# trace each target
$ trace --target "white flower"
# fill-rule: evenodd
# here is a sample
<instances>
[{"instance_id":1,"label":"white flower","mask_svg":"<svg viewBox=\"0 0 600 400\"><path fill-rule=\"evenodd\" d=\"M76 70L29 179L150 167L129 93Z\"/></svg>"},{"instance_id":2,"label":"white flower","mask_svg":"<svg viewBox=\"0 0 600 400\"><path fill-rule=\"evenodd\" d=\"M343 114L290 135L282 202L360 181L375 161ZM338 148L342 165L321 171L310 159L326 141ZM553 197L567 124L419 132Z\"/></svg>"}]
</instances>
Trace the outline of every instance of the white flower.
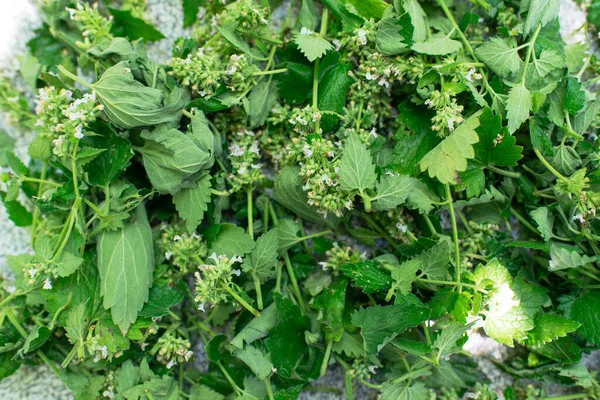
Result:
<instances>
[{"instance_id":1,"label":"white flower","mask_svg":"<svg viewBox=\"0 0 600 400\"><path fill-rule=\"evenodd\" d=\"M367 32L368 31L361 29L357 32L358 38L358 40L361 45L366 45L367 43L367 36L366 38Z\"/></svg>"},{"instance_id":2,"label":"white flower","mask_svg":"<svg viewBox=\"0 0 600 400\"><path fill-rule=\"evenodd\" d=\"M232 75L237 71L237 67L234 65L231 66L225 71L227 75Z\"/></svg>"},{"instance_id":3,"label":"white flower","mask_svg":"<svg viewBox=\"0 0 600 400\"><path fill-rule=\"evenodd\" d=\"M73 93L71 90L65 90L61 92L61 96L66 98L68 101L72 101L72 97Z\"/></svg>"},{"instance_id":4,"label":"white flower","mask_svg":"<svg viewBox=\"0 0 600 400\"><path fill-rule=\"evenodd\" d=\"M173 238L173 241L181 241L182 239L183 238L179 235L175 235Z\"/></svg>"},{"instance_id":5,"label":"white flower","mask_svg":"<svg viewBox=\"0 0 600 400\"><path fill-rule=\"evenodd\" d=\"M82 132L83 127L80 123L75 129L75 132L74 137L78 139L80 139L84 138L84 134Z\"/></svg>"},{"instance_id":6,"label":"white flower","mask_svg":"<svg viewBox=\"0 0 600 400\"><path fill-rule=\"evenodd\" d=\"M367 72L365 75L365 78L370 81L375 80L377 80L379 76L378 74L371 74L371 72Z\"/></svg>"},{"instance_id":7,"label":"white flower","mask_svg":"<svg viewBox=\"0 0 600 400\"><path fill-rule=\"evenodd\" d=\"M397 229L404 233L406 233L408 228L407 225L399 223L396 224Z\"/></svg>"},{"instance_id":8,"label":"white flower","mask_svg":"<svg viewBox=\"0 0 600 400\"><path fill-rule=\"evenodd\" d=\"M590 134L589 132L588 139L591 141L596 141L598 137L596 133L595 132L591 132Z\"/></svg>"},{"instance_id":9,"label":"white flower","mask_svg":"<svg viewBox=\"0 0 600 400\"><path fill-rule=\"evenodd\" d=\"M77 11L76 9L70 8L66 8L66 9L68 12L71 20L74 20L75 18L75 14Z\"/></svg>"},{"instance_id":10,"label":"white flower","mask_svg":"<svg viewBox=\"0 0 600 400\"><path fill-rule=\"evenodd\" d=\"M344 205L348 210L352 210L353 208L353 204L352 200L348 200Z\"/></svg>"},{"instance_id":11,"label":"white flower","mask_svg":"<svg viewBox=\"0 0 600 400\"><path fill-rule=\"evenodd\" d=\"M447 122L448 129L451 131L454 131L455 128L454 127L455 118L449 118Z\"/></svg>"},{"instance_id":12,"label":"white flower","mask_svg":"<svg viewBox=\"0 0 600 400\"><path fill-rule=\"evenodd\" d=\"M33 268L28 270L27 271L31 278L34 278L38 271L37 269Z\"/></svg>"},{"instance_id":13,"label":"white flower","mask_svg":"<svg viewBox=\"0 0 600 400\"><path fill-rule=\"evenodd\" d=\"M205 16L207 12L206 8L202 7L199 7L198 10L198 12L196 16L197 19L201 19Z\"/></svg>"},{"instance_id":14,"label":"white flower","mask_svg":"<svg viewBox=\"0 0 600 400\"><path fill-rule=\"evenodd\" d=\"M338 39L334 39L332 42L332 43L335 47L336 51L339 51L341 47L341 43Z\"/></svg>"},{"instance_id":15,"label":"white flower","mask_svg":"<svg viewBox=\"0 0 600 400\"><path fill-rule=\"evenodd\" d=\"M234 255L231 260L233 262L242 263L243 261L243 260L240 256L236 255Z\"/></svg>"},{"instance_id":16,"label":"white flower","mask_svg":"<svg viewBox=\"0 0 600 400\"><path fill-rule=\"evenodd\" d=\"M477 80L481 79L482 75L478 73L476 73L476 71L474 67L471 67L469 71L465 77L468 81L473 82L475 81L473 80Z\"/></svg>"},{"instance_id":17,"label":"white flower","mask_svg":"<svg viewBox=\"0 0 600 400\"><path fill-rule=\"evenodd\" d=\"M170 360L167 364L168 365L166 365L168 369L170 369L175 365L178 363L174 360Z\"/></svg>"},{"instance_id":18,"label":"white flower","mask_svg":"<svg viewBox=\"0 0 600 400\"><path fill-rule=\"evenodd\" d=\"M50 279L48 278L46 278L44 282L43 289L49 290L52 289L52 284Z\"/></svg>"},{"instance_id":19,"label":"white flower","mask_svg":"<svg viewBox=\"0 0 600 400\"><path fill-rule=\"evenodd\" d=\"M184 357L185 361L189 361L189 360L193 355L193 351L189 350L184 354Z\"/></svg>"},{"instance_id":20,"label":"white flower","mask_svg":"<svg viewBox=\"0 0 600 400\"><path fill-rule=\"evenodd\" d=\"M300 32L301 35L312 35L313 33L313 31L312 30L305 27L302 27L301 31Z\"/></svg>"},{"instance_id":21,"label":"white flower","mask_svg":"<svg viewBox=\"0 0 600 400\"><path fill-rule=\"evenodd\" d=\"M582 214L580 213L577 214L573 216L573 221L576 221L582 224L586 221L585 220Z\"/></svg>"},{"instance_id":22,"label":"white flower","mask_svg":"<svg viewBox=\"0 0 600 400\"><path fill-rule=\"evenodd\" d=\"M388 80L384 78L383 78L379 80L378 84L381 86L385 86L387 88L391 87L390 86L390 84Z\"/></svg>"},{"instance_id":23,"label":"white flower","mask_svg":"<svg viewBox=\"0 0 600 400\"><path fill-rule=\"evenodd\" d=\"M262 168L262 165L261 164L257 164L251 163L250 165L252 169L258 169Z\"/></svg>"},{"instance_id":24,"label":"white flower","mask_svg":"<svg viewBox=\"0 0 600 400\"><path fill-rule=\"evenodd\" d=\"M201 312L206 312L205 308L205 304L203 303L199 303L198 306L198 310L203 311Z\"/></svg>"},{"instance_id":25,"label":"white flower","mask_svg":"<svg viewBox=\"0 0 600 400\"><path fill-rule=\"evenodd\" d=\"M433 105L432 101L430 100L432 99L427 99L424 104L428 106L428 107L432 107Z\"/></svg>"},{"instance_id":26,"label":"white flower","mask_svg":"<svg viewBox=\"0 0 600 400\"><path fill-rule=\"evenodd\" d=\"M169 251L167 251L166 253L165 251L165 256L166 260L170 260L173 255L173 252Z\"/></svg>"},{"instance_id":27,"label":"white flower","mask_svg":"<svg viewBox=\"0 0 600 400\"><path fill-rule=\"evenodd\" d=\"M377 134L376 129L374 126L371 131L368 133L375 138L377 137Z\"/></svg>"},{"instance_id":28,"label":"white flower","mask_svg":"<svg viewBox=\"0 0 600 400\"><path fill-rule=\"evenodd\" d=\"M238 144L234 143L233 143L229 145L230 156L233 156L238 157L244 155L244 151Z\"/></svg>"},{"instance_id":29,"label":"white flower","mask_svg":"<svg viewBox=\"0 0 600 400\"><path fill-rule=\"evenodd\" d=\"M303 152L305 156L305 157L310 158L313 154L313 152L307 144L305 144L303 148Z\"/></svg>"},{"instance_id":30,"label":"white flower","mask_svg":"<svg viewBox=\"0 0 600 400\"><path fill-rule=\"evenodd\" d=\"M306 120L305 120L300 116L298 116L294 119L298 122L304 126L306 126L308 124Z\"/></svg>"},{"instance_id":31,"label":"white flower","mask_svg":"<svg viewBox=\"0 0 600 400\"><path fill-rule=\"evenodd\" d=\"M258 142L254 142L251 146L248 151L252 153L259 154L260 152L258 145Z\"/></svg>"},{"instance_id":32,"label":"white flower","mask_svg":"<svg viewBox=\"0 0 600 400\"><path fill-rule=\"evenodd\" d=\"M215 263L219 261L219 257L217 256L216 252L213 252L208 258L213 260Z\"/></svg>"},{"instance_id":33,"label":"white flower","mask_svg":"<svg viewBox=\"0 0 600 400\"><path fill-rule=\"evenodd\" d=\"M246 165L242 165L237 171L238 174L243 175L247 174L247 167Z\"/></svg>"},{"instance_id":34,"label":"white flower","mask_svg":"<svg viewBox=\"0 0 600 400\"><path fill-rule=\"evenodd\" d=\"M323 271L326 271L328 268L328 263L324 261L320 262L317 263L321 266Z\"/></svg>"},{"instance_id":35,"label":"white flower","mask_svg":"<svg viewBox=\"0 0 600 400\"><path fill-rule=\"evenodd\" d=\"M106 390L102 393L103 397L109 398L114 400L115 396L114 392L107 390Z\"/></svg>"},{"instance_id":36,"label":"white flower","mask_svg":"<svg viewBox=\"0 0 600 400\"><path fill-rule=\"evenodd\" d=\"M102 359L106 359L108 356L108 350L107 345L104 345L100 347L101 355Z\"/></svg>"},{"instance_id":37,"label":"white flower","mask_svg":"<svg viewBox=\"0 0 600 400\"><path fill-rule=\"evenodd\" d=\"M379 368L375 365L372 365L368 366L369 371L373 374L376 374L376 368Z\"/></svg>"},{"instance_id":38,"label":"white flower","mask_svg":"<svg viewBox=\"0 0 600 400\"><path fill-rule=\"evenodd\" d=\"M232 270L232 273L237 276L239 277L241 274L241 270L237 269L233 269L235 270Z\"/></svg>"}]
</instances>

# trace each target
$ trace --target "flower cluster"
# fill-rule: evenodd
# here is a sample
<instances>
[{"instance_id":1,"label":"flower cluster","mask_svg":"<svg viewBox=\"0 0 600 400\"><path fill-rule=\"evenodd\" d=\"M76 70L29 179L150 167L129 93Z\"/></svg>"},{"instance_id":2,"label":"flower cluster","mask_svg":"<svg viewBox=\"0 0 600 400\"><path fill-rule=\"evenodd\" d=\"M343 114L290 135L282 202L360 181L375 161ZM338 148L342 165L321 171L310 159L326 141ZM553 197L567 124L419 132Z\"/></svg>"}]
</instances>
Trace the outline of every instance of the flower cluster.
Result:
<instances>
[{"instance_id":1,"label":"flower cluster","mask_svg":"<svg viewBox=\"0 0 600 400\"><path fill-rule=\"evenodd\" d=\"M32 127L35 120L30 110L29 104L20 91L13 87L10 81L7 77L0 75L0 110L2 110L8 118L8 122L11 124L29 127Z\"/></svg>"},{"instance_id":2,"label":"flower cluster","mask_svg":"<svg viewBox=\"0 0 600 400\"><path fill-rule=\"evenodd\" d=\"M118 358L123 354L123 350L127 348L129 344L124 340L116 340L119 336L114 334L113 330L99 323L90 327L86 339L84 343L87 353L93 356L96 363L102 360L110 361L114 358Z\"/></svg>"},{"instance_id":3,"label":"flower cluster","mask_svg":"<svg viewBox=\"0 0 600 400\"><path fill-rule=\"evenodd\" d=\"M229 154L232 168L232 172L228 176L228 180L231 185L231 192L236 192L250 187L261 182L265 178L262 169L263 167L260 161L260 151L258 137L253 131L244 129L232 136L229 146Z\"/></svg>"},{"instance_id":4,"label":"flower cluster","mask_svg":"<svg viewBox=\"0 0 600 400\"><path fill-rule=\"evenodd\" d=\"M87 93L78 99L73 99L73 91L62 89L58 92L55 87L51 87L39 89L39 98L37 101L36 111L38 118L36 125L41 134L53 140L53 151L57 156L62 157L70 153L70 144L84 137L84 131L98 116L104 108L102 105L97 103L95 92Z\"/></svg>"},{"instance_id":5,"label":"flower cluster","mask_svg":"<svg viewBox=\"0 0 600 400\"><path fill-rule=\"evenodd\" d=\"M36 262L29 262L23 270L24 278L28 285L35 286L43 284L42 288L46 290L52 289L52 284L58 277L58 266L55 262L47 261L40 261Z\"/></svg>"},{"instance_id":6,"label":"flower cluster","mask_svg":"<svg viewBox=\"0 0 600 400\"><path fill-rule=\"evenodd\" d=\"M377 27L375 21L372 19L368 19L362 26L354 28L350 33L342 32L338 35L338 39L334 39L333 43L338 51L341 48L347 50L350 55L359 58L367 59L372 55L375 50L375 37L377 33Z\"/></svg>"},{"instance_id":7,"label":"flower cluster","mask_svg":"<svg viewBox=\"0 0 600 400\"><path fill-rule=\"evenodd\" d=\"M177 337L171 333L167 333L160 338L157 343L159 347L157 358L158 361L166 365L168 369L170 369L179 363L188 362L193 355L193 353L190 349L191 345L188 339Z\"/></svg>"},{"instance_id":8,"label":"flower cluster","mask_svg":"<svg viewBox=\"0 0 600 400\"><path fill-rule=\"evenodd\" d=\"M168 262L177 267L184 274L190 271L193 267L201 262L201 258L205 257L207 253L207 247L201 236L195 232L190 234L186 232L183 225L179 223L177 224L163 224L161 227L161 238L158 243L160 251Z\"/></svg>"},{"instance_id":9,"label":"flower cluster","mask_svg":"<svg viewBox=\"0 0 600 400\"><path fill-rule=\"evenodd\" d=\"M327 257L325 261L319 263L323 270L330 270L337 272L342 265L358 263L366 259L366 253L361 253L349 246L344 246L342 247L335 241L332 248L325 253Z\"/></svg>"},{"instance_id":10,"label":"flower cluster","mask_svg":"<svg viewBox=\"0 0 600 400\"><path fill-rule=\"evenodd\" d=\"M254 31L268 25L268 19L269 15L268 8L260 5L255 0L238 0L227 6L223 12L215 16L215 22L220 25L235 23L240 27L247 31Z\"/></svg>"},{"instance_id":11,"label":"flower cluster","mask_svg":"<svg viewBox=\"0 0 600 400\"><path fill-rule=\"evenodd\" d=\"M75 21L77 27L81 30L84 37L84 42L77 42L76 44L83 49L88 49L101 39L112 40L113 36L110 32L112 27L111 17L107 19L102 15L98 9L98 3L94 3L91 7L88 3L77 2L76 8L66 8L70 15L71 20Z\"/></svg>"},{"instance_id":12,"label":"flower cluster","mask_svg":"<svg viewBox=\"0 0 600 400\"><path fill-rule=\"evenodd\" d=\"M387 211L387 216L390 220L391 223L385 225L389 235L393 238L403 243L408 243L408 244L412 242L412 238L410 230L413 222L413 217L407 213L403 207L399 207Z\"/></svg>"},{"instance_id":13,"label":"flower cluster","mask_svg":"<svg viewBox=\"0 0 600 400\"><path fill-rule=\"evenodd\" d=\"M234 54L229 57L227 63L223 62L219 54L204 48L199 48L195 54L190 54L185 58L181 58L175 57L167 62L171 69L168 74L173 76L185 86L188 86L201 97L205 98L209 98L213 96L217 93L218 89L224 86L230 91L238 93L244 93L256 83L253 74L259 71L258 67L250 62L246 56Z\"/></svg>"},{"instance_id":14,"label":"flower cluster","mask_svg":"<svg viewBox=\"0 0 600 400\"><path fill-rule=\"evenodd\" d=\"M457 127L464 119L461 114L464 110L464 106L458 104L455 95L449 91L442 91L436 90L431 93L430 98L425 101L425 104L431 109L435 110L436 114L432 119L432 130L436 131L440 137L445 137Z\"/></svg>"},{"instance_id":15,"label":"flower cluster","mask_svg":"<svg viewBox=\"0 0 600 400\"><path fill-rule=\"evenodd\" d=\"M199 270L195 274L195 295L194 299L198 306L198 309L204 311L207 304L216 305L224 302L228 302L230 298L228 292L232 283L233 275L237 276L241 275L241 270L233 268L234 263L242 263L242 258L238 256L234 256L230 258L224 255L219 255L212 253L209 257L213 262L213 264L205 264L199 265Z\"/></svg>"}]
</instances>

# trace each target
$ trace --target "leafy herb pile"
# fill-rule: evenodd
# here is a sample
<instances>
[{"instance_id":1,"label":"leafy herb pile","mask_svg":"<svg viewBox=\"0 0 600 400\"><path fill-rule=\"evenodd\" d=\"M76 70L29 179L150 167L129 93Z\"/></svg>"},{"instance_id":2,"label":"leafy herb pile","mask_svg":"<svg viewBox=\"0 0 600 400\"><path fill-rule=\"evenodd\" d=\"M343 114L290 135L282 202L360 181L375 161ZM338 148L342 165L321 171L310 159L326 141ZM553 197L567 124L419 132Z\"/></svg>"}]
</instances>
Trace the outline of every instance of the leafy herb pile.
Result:
<instances>
[{"instance_id":1,"label":"leafy herb pile","mask_svg":"<svg viewBox=\"0 0 600 400\"><path fill-rule=\"evenodd\" d=\"M15 280L0 282L0 379L10 375L23 364L47 363L80 399L294 399L312 383L332 367L344 371L346 396L353 400L358 385L366 385L383 400L479 398L544 399L551 385L569 386L563 399L600 398L598 378L582 362L582 355L600 346L600 222L595 214L600 203L600 158L595 134L600 126L600 101L593 90L600 64L585 43L566 46L558 31L559 0L502 1L384 0L220 1L184 0L185 24L193 28L192 37L176 40L172 58L163 65L148 59L144 44L164 36L144 18L144 1L107 2L101 5L59 0L41 1L45 22L20 65L23 79L40 93L33 108L6 77L0 87L0 106L20 128L36 130L27 166L11 151L12 139L1 135L2 200L13 223L31 230L33 252L7 258ZM497 389L461 347L476 330L513 349L498 367L515 378L514 385ZM204 355L210 363L204 370L193 363Z\"/></svg>"}]
</instances>

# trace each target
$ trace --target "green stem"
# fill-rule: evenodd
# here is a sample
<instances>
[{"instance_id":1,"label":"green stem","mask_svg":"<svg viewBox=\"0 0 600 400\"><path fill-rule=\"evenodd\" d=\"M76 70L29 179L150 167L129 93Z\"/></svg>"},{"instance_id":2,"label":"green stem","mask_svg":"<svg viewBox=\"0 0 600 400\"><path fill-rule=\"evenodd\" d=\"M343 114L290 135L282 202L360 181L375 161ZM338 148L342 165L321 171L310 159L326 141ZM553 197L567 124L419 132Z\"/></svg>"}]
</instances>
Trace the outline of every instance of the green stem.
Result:
<instances>
[{"instance_id":1,"label":"green stem","mask_svg":"<svg viewBox=\"0 0 600 400\"><path fill-rule=\"evenodd\" d=\"M452 281L447 281L428 279L422 278L417 278L414 282L420 283L436 285L458 286L470 288L479 291L483 293L487 293L487 291L480 289L477 285L469 284L461 282L460 283Z\"/></svg>"},{"instance_id":2,"label":"green stem","mask_svg":"<svg viewBox=\"0 0 600 400\"><path fill-rule=\"evenodd\" d=\"M517 178L521 177L521 174L516 172L508 171L498 168L492 165L487 165L486 168L498 174L513 178Z\"/></svg>"},{"instance_id":3,"label":"green stem","mask_svg":"<svg viewBox=\"0 0 600 400\"><path fill-rule=\"evenodd\" d=\"M222 283L222 287L241 305L247 310L257 317L258 317L262 314L255 309L232 289L226 283Z\"/></svg>"},{"instance_id":4,"label":"green stem","mask_svg":"<svg viewBox=\"0 0 600 400\"><path fill-rule=\"evenodd\" d=\"M346 370L344 375L345 379L345 389L348 400L354 400L353 392L352 377L349 372L349 371Z\"/></svg>"},{"instance_id":5,"label":"green stem","mask_svg":"<svg viewBox=\"0 0 600 400\"><path fill-rule=\"evenodd\" d=\"M252 74L253 76L270 75L274 74L285 73L288 71L287 68L280 68L282 69L267 70L256 72Z\"/></svg>"},{"instance_id":6,"label":"green stem","mask_svg":"<svg viewBox=\"0 0 600 400\"><path fill-rule=\"evenodd\" d=\"M284 258L287 272L291 282L294 293L298 300L300 307L305 314L307 313L307 308L302 295L300 291L296 277L287 251L284 251Z\"/></svg>"},{"instance_id":7,"label":"green stem","mask_svg":"<svg viewBox=\"0 0 600 400\"><path fill-rule=\"evenodd\" d=\"M256 275L252 273L252 276L255 288L257 299L257 306L259 310L263 310L263 301L260 281Z\"/></svg>"},{"instance_id":8,"label":"green stem","mask_svg":"<svg viewBox=\"0 0 600 400\"><path fill-rule=\"evenodd\" d=\"M19 180L26 182L30 182L42 184L47 184L52 186L59 187L63 185L58 183L57 183L43 179L34 178L28 177L19 177Z\"/></svg>"},{"instance_id":9,"label":"green stem","mask_svg":"<svg viewBox=\"0 0 600 400\"><path fill-rule=\"evenodd\" d=\"M557 179L565 181L569 180L561 174L546 160L538 149L534 147L533 149L535 154L542 163Z\"/></svg>"},{"instance_id":10,"label":"green stem","mask_svg":"<svg viewBox=\"0 0 600 400\"><path fill-rule=\"evenodd\" d=\"M429 372L431 368L428 366L429 367L425 367L410 371L406 374L397 378L391 380L390 382L391 384L395 384L403 381L417 377L422 376L422 374Z\"/></svg>"},{"instance_id":11,"label":"green stem","mask_svg":"<svg viewBox=\"0 0 600 400\"><path fill-rule=\"evenodd\" d=\"M461 280L461 276L460 253L458 235L457 223L452 200L452 196L450 187L447 182L445 185L446 192L446 196L448 201L448 206L450 214L452 226L455 255L456 282L458 286L458 292L462 291Z\"/></svg>"},{"instance_id":12,"label":"green stem","mask_svg":"<svg viewBox=\"0 0 600 400\"><path fill-rule=\"evenodd\" d=\"M427 225L431 232L434 237L438 237L440 236L433 224L431 220L427 214L424 214L422 215Z\"/></svg>"},{"instance_id":13,"label":"green stem","mask_svg":"<svg viewBox=\"0 0 600 400\"><path fill-rule=\"evenodd\" d=\"M63 74L72 80L84 86L89 88L93 88L93 85L86 81L80 78L69 71L64 67L61 65L57 65L57 67L62 74Z\"/></svg>"},{"instance_id":14,"label":"green stem","mask_svg":"<svg viewBox=\"0 0 600 400\"><path fill-rule=\"evenodd\" d=\"M424 328L424 332L428 346L430 347L432 356L431 360L434 365L437 366L439 365L439 361L437 356L436 355L434 350L433 350L431 338L429 333L428 320L423 323Z\"/></svg>"},{"instance_id":15,"label":"green stem","mask_svg":"<svg viewBox=\"0 0 600 400\"><path fill-rule=\"evenodd\" d=\"M253 219L253 204L252 193L252 189L248 189L250 190L247 190L247 206L248 232L249 236L254 240Z\"/></svg>"},{"instance_id":16,"label":"green stem","mask_svg":"<svg viewBox=\"0 0 600 400\"><path fill-rule=\"evenodd\" d=\"M33 220L32 225L32 236L31 240L32 246L34 248L37 235L37 227L39 219L39 208L36 206L34 206ZM41 181L45 181L47 170L47 162L43 162L40 178ZM37 198L40 198L42 195L44 187L44 183L40 182L37 193Z\"/></svg>"},{"instance_id":17,"label":"green stem","mask_svg":"<svg viewBox=\"0 0 600 400\"><path fill-rule=\"evenodd\" d=\"M399 245L380 227L379 226L369 215L365 213L361 213L361 215L365 220L369 226L382 236L386 241L396 249L398 249Z\"/></svg>"},{"instance_id":18,"label":"green stem","mask_svg":"<svg viewBox=\"0 0 600 400\"><path fill-rule=\"evenodd\" d=\"M562 396L546 397L539 399L541 400L569 400L584 399L588 399L588 394L586 393L577 393L579 394L560 395Z\"/></svg>"},{"instance_id":19,"label":"green stem","mask_svg":"<svg viewBox=\"0 0 600 400\"><path fill-rule=\"evenodd\" d=\"M56 261L61 254L65 247L71 234L81 202L82 198L81 197L77 197L72 207L71 212L69 218L68 227L60 245L60 247L55 251L53 256L52 261Z\"/></svg>"},{"instance_id":20,"label":"green stem","mask_svg":"<svg viewBox=\"0 0 600 400\"><path fill-rule=\"evenodd\" d=\"M275 400L275 399L272 387L270 382L270 378L266 378L264 382L265 382L265 386L267 391L267 393L269 400Z\"/></svg>"},{"instance_id":21,"label":"green stem","mask_svg":"<svg viewBox=\"0 0 600 400\"><path fill-rule=\"evenodd\" d=\"M327 343L326 349L323 361L321 365L320 371L320 375L321 377L325 375L326 373L329 362L330 357L333 344L333 339L329 339Z\"/></svg>"},{"instance_id":22,"label":"green stem","mask_svg":"<svg viewBox=\"0 0 600 400\"><path fill-rule=\"evenodd\" d=\"M543 25L539 24L532 36L530 42L529 40L530 45L527 51L525 60L524 67L521 77L520 82L525 83L525 78L529 64L529 63L534 47L536 41L539 33Z\"/></svg>"},{"instance_id":23,"label":"green stem","mask_svg":"<svg viewBox=\"0 0 600 400\"><path fill-rule=\"evenodd\" d=\"M540 236L540 234L536 228L524 217L512 207L511 206L510 210L512 214L516 217L518 221L532 232L534 233L538 236Z\"/></svg>"},{"instance_id":24,"label":"green stem","mask_svg":"<svg viewBox=\"0 0 600 400\"><path fill-rule=\"evenodd\" d=\"M239 387L231 377L224 367L220 361L217 361L217 365L225 377L228 382L236 393L237 395L241 395L242 391Z\"/></svg>"}]
</instances>

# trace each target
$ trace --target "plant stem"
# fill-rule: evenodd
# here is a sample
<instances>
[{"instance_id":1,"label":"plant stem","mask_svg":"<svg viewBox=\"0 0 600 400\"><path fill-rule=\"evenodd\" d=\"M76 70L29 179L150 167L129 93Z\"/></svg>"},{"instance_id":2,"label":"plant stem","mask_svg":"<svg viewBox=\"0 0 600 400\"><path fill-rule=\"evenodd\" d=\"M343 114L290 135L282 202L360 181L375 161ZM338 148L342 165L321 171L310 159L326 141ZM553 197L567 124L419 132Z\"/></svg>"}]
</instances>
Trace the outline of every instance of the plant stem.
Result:
<instances>
[{"instance_id":1,"label":"plant stem","mask_svg":"<svg viewBox=\"0 0 600 400\"><path fill-rule=\"evenodd\" d=\"M224 367L220 361L217 361L217 365L225 377L228 382L236 393L236 394L241 395L242 391L231 377Z\"/></svg>"},{"instance_id":2,"label":"plant stem","mask_svg":"<svg viewBox=\"0 0 600 400\"><path fill-rule=\"evenodd\" d=\"M259 310L263 310L263 301L260 281L256 275L252 273L252 276L255 288L257 299L257 306Z\"/></svg>"},{"instance_id":3,"label":"plant stem","mask_svg":"<svg viewBox=\"0 0 600 400\"><path fill-rule=\"evenodd\" d=\"M252 193L252 189L248 189L247 192L247 203L248 233L253 240L254 240L253 222L253 208Z\"/></svg>"},{"instance_id":4,"label":"plant stem","mask_svg":"<svg viewBox=\"0 0 600 400\"><path fill-rule=\"evenodd\" d=\"M452 281L446 281L429 279L421 278L417 278L414 282L421 283L437 285L460 286L470 288L479 291L483 293L486 293L486 291L473 284L461 283L463 282L459 283Z\"/></svg>"},{"instance_id":5,"label":"plant stem","mask_svg":"<svg viewBox=\"0 0 600 400\"><path fill-rule=\"evenodd\" d=\"M557 171L550 163L546 160L538 149L534 147L533 150L536 155L544 165L557 179L565 181L568 181L568 179Z\"/></svg>"},{"instance_id":6,"label":"plant stem","mask_svg":"<svg viewBox=\"0 0 600 400\"><path fill-rule=\"evenodd\" d=\"M287 68L282 68L280 69L268 70L256 72L252 74L253 76L270 75L274 74L285 73L288 71Z\"/></svg>"},{"instance_id":7,"label":"plant stem","mask_svg":"<svg viewBox=\"0 0 600 400\"><path fill-rule=\"evenodd\" d=\"M461 277L460 252L459 246L458 235L457 223L452 200L452 196L450 187L447 182L445 185L446 192L446 196L448 201L448 206L451 219L452 226L455 256L456 282L459 292L463 291L462 290L461 281Z\"/></svg>"},{"instance_id":8,"label":"plant stem","mask_svg":"<svg viewBox=\"0 0 600 400\"><path fill-rule=\"evenodd\" d=\"M327 370L331 353L333 343L333 339L329 339L327 343L326 349L323 361L321 365L320 372L320 377L324 376Z\"/></svg>"},{"instance_id":9,"label":"plant stem","mask_svg":"<svg viewBox=\"0 0 600 400\"><path fill-rule=\"evenodd\" d=\"M361 213L361 215L365 220L369 226L373 229L391 245L396 249L400 248L399 247L397 243L370 217L367 213Z\"/></svg>"},{"instance_id":10,"label":"plant stem","mask_svg":"<svg viewBox=\"0 0 600 400\"><path fill-rule=\"evenodd\" d=\"M542 26L540 23L534 32L529 42L530 46L529 46L527 51L523 70L520 81L524 84L527 71L532 53L533 52L535 43Z\"/></svg>"},{"instance_id":11,"label":"plant stem","mask_svg":"<svg viewBox=\"0 0 600 400\"><path fill-rule=\"evenodd\" d=\"M264 382L266 387L267 393L269 400L274 400L275 398L274 396L272 387L270 382L270 378L266 378Z\"/></svg>"},{"instance_id":12,"label":"plant stem","mask_svg":"<svg viewBox=\"0 0 600 400\"><path fill-rule=\"evenodd\" d=\"M63 185L61 184L43 179L34 178L28 177L19 177L19 180L27 182L30 182L42 184L47 184L52 186L59 187Z\"/></svg>"},{"instance_id":13,"label":"plant stem","mask_svg":"<svg viewBox=\"0 0 600 400\"><path fill-rule=\"evenodd\" d=\"M284 258L287 272L289 277L295 294L299 302L300 307L305 315L307 311L305 302L303 297L299 289L298 283L287 251L284 251Z\"/></svg>"},{"instance_id":14,"label":"plant stem","mask_svg":"<svg viewBox=\"0 0 600 400\"><path fill-rule=\"evenodd\" d=\"M518 178L522 175L521 174L516 172L508 171L498 168L492 165L487 165L486 168L498 174L513 178Z\"/></svg>"},{"instance_id":15,"label":"plant stem","mask_svg":"<svg viewBox=\"0 0 600 400\"><path fill-rule=\"evenodd\" d=\"M258 317L262 314L255 309L232 289L226 283L222 283L222 287L241 305L247 310L257 317Z\"/></svg>"},{"instance_id":16,"label":"plant stem","mask_svg":"<svg viewBox=\"0 0 600 400\"><path fill-rule=\"evenodd\" d=\"M32 246L34 248L37 235L37 228L39 217L39 208L36 206L34 206L33 220L32 225L32 236L31 240ZM45 181L47 170L47 162L43 162L40 178L41 181ZM43 192L45 182L40 182L37 193L37 198L40 198Z\"/></svg>"},{"instance_id":17,"label":"plant stem","mask_svg":"<svg viewBox=\"0 0 600 400\"><path fill-rule=\"evenodd\" d=\"M512 207L511 206L510 210L512 214L516 217L518 221L532 232L536 234L538 236L540 236L540 234L536 228L524 217Z\"/></svg>"}]
</instances>

